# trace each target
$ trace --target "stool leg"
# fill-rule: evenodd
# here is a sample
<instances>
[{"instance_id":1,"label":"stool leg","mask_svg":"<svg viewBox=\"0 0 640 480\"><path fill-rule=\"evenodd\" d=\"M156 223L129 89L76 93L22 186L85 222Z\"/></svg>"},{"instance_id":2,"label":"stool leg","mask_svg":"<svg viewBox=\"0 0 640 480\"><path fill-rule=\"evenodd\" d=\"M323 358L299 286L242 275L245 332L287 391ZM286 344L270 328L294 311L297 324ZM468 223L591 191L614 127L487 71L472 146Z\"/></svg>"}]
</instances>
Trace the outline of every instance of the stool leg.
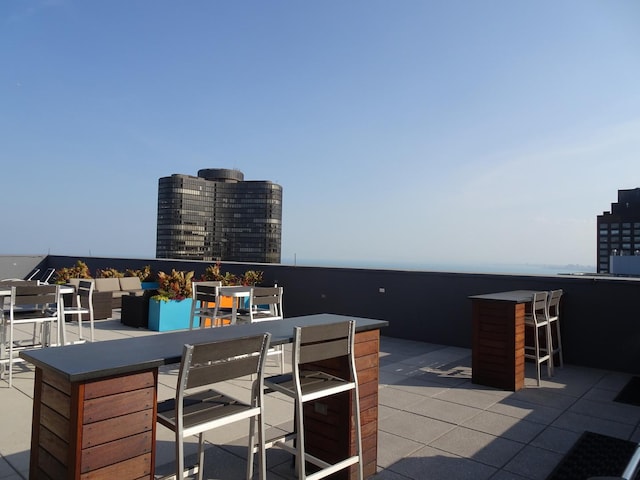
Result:
<instances>
[{"instance_id":1,"label":"stool leg","mask_svg":"<svg viewBox=\"0 0 640 480\"><path fill-rule=\"evenodd\" d=\"M560 329L559 320L554 321L556 328L557 347L556 351L557 350L559 358L559 365L561 369L563 366L563 358L562 345Z\"/></svg>"}]
</instances>

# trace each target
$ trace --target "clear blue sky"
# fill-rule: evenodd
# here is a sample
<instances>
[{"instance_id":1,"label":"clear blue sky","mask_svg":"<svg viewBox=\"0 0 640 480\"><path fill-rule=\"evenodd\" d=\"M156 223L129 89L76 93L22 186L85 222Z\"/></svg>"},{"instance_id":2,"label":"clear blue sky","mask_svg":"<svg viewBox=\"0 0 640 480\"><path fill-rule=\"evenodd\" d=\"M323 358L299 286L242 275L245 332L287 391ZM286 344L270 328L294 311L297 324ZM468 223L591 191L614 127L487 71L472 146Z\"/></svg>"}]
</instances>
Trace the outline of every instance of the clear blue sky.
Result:
<instances>
[{"instance_id":1,"label":"clear blue sky","mask_svg":"<svg viewBox=\"0 0 640 480\"><path fill-rule=\"evenodd\" d=\"M1 253L155 257L157 179L176 173L196 175L200 168L238 168L248 180L271 180L284 186L282 263L359 262L596 264L596 217L617 200L617 189L640 187L640 1L550 0L535 1L489 0L168 1L3 0L0 4L0 149L3 208Z\"/></svg>"}]
</instances>

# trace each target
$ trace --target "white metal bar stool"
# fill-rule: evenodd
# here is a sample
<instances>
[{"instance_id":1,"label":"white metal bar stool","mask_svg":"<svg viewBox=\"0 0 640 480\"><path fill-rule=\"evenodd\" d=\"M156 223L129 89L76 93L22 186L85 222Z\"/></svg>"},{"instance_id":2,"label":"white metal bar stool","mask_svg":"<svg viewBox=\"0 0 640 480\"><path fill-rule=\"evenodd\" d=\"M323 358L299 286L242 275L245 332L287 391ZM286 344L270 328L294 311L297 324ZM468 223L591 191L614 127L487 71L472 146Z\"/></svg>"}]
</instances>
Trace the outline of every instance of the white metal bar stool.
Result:
<instances>
[{"instance_id":1,"label":"white metal bar stool","mask_svg":"<svg viewBox=\"0 0 640 480\"><path fill-rule=\"evenodd\" d=\"M529 344L525 343L525 358L531 359L536 362L537 380L538 386L540 386L541 377L540 366L542 363L547 362L547 372L549 377L552 377L553 366L551 352L551 344L547 305L547 299L548 293L544 291L534 293L531 312L525 314L525 327L532 329L533 342ZM541 346L541 333L545 343Z\"/></svg>"},{"instance_id":2,"label":"white metal bar stool","mask_svg":"<svg viewBox=\"0 0 640 480\"><path fill-rule=\"evenodd\" d=\"M292 373L269 378L265 380L265 387L281 393L293 399L295 407L295 431L284 438L295 438L295 446L291 447L281 440L275 441L274 445L293 453L296 457L296 466L299 480L317 480L357 464L358 479L363 480L361 427L359 395L354 354L355 321L349 321L319 326L295 327L294 340L292 358ZM304 404L343 392L349 392L353 396L355 436L355 454L331 464L305 451ZM340 357L346 357L348 361L348 378L344 378L313 368L314 362L319 362ZM307 474L306 461L320 468L311 474Z\"/></svg>"}]
</instances>

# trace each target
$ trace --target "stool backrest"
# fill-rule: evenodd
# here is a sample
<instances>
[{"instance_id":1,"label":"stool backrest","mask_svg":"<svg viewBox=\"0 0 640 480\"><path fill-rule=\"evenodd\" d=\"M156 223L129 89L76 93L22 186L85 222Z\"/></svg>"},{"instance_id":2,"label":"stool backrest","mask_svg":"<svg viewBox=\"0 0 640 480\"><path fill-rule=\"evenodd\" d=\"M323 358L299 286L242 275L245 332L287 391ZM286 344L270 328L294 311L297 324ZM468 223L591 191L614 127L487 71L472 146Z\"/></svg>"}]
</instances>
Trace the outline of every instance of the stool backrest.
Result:
<instances>
[{"instance_id":1,"label":"stool backrest","mask_svg":"<svg viewBox=\"0 0 640 480\"><path fill-rule=\"evenodd\" d=\"M294 333L294 362L299 364L310 363L348 355L352 354L353 344L353 337L355 329L355 324L352 320L325 325L301 327L296 327Z\"/></svg>"}]
</instances>

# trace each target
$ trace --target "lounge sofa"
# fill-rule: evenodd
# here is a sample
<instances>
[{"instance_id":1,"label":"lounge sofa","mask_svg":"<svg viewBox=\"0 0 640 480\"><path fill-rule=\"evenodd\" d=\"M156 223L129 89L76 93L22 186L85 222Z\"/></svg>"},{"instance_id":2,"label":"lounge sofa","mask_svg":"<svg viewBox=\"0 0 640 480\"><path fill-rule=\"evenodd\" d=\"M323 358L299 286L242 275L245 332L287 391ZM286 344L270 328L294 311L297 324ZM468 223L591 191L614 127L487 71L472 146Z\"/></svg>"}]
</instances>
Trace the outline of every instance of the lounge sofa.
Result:
<instances>
[{"instance_id":1,"label":"lounge sofa","mask_svg":"<svg viewBox=\"0 0 640 480\"><path fill-rule=\"evenodd\" d=\"M142 296L144 292L139 277L123 277L119 278L95 278L95 292L110 292L112 296L112 308L121 308L122 302L121 300L123 295L131 295Z\"/></svg>"},{"instance_id":2,"label":"lounge sofa","mask_svg":"<svg viewBox=\"0 0 640 480\"><path fill-rule=\"evenodd\" d=\"M94 319L98 320L103 319L111 318L112 314L112 296L111 292L98 292L94 289L92 300L94 312ZM75 295L68 294L63 296L65 304L76 306L76 300ZM83 280L88 280L95 283L95 279L83 279L71 278L68 283L77 289L80 281ZM83 316L83 321L88 320L88 313ZM71 315L67 319L72 320Z\"/></svg>"}]
</instances>

